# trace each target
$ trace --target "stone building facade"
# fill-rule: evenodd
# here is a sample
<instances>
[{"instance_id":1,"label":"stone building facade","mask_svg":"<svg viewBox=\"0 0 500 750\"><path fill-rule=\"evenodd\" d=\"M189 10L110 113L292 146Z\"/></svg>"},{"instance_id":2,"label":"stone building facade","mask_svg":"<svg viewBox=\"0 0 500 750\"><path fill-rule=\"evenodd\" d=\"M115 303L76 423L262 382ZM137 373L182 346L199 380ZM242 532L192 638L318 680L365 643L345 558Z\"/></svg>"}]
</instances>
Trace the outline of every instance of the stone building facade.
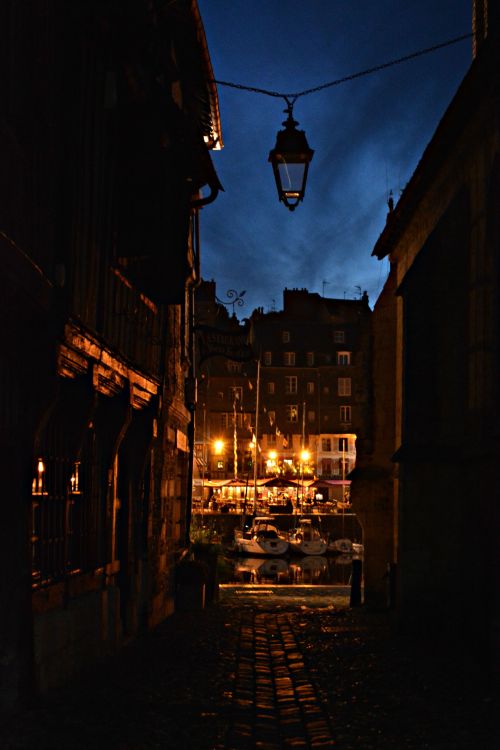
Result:
<instances>
[{"instance_id":1,"label":"stone building facade","mask_svg":"<svg viewBox=\"0 0 500 750\"><path fill-rule=\"evenodd\" d=\"M316 476L331 479L344 479L355 466L357 439L363 440L368 431L367 421L369 412L370 310L366 295L360 300L329 299L303 289L284 289L282 311L264 313L261 309L255 310L244 326L216 306L212 308L212 323L228 330L231 326L246 332L253 350L253 360L240 362L220 357L209 359L202 365L200 381L197 442L205 443L207 449L206 476L212 478L226 478L234 475L234 448L237 452L236 462L239 475L247 475L255 460L255 432L257 428L257 476L280 474L296 478ZM257 360L260 360L259 389L259 420L256 426ZM210 308L205 301L199 308L206 320ZM223 441L224 450L215 451L215 440ZM305 449L308 458L300 458ZM205 440L201 436L203 423ZM235 420L237 433L234 441Z\"/></svg>"},{"instance_id":2,"label":"stone building facade","mask_svg":"<svg viewBox=\"0 0 500 750\"><path fill-rule=\"evenodd\" d=\"M374 360L373 450L360 457L353 484L353 501L358 514L382 541L366 542L367 600L380 601L384 593L383 571L388 562L397 566L395 603L403 625L417 625L421 634L461 635L470 650L479 652L498 667L500 607L498 439L499 430L500 294L500 100L498 3L474 3L474 60L394 210L390 212L373 254L391 261L391 274L373 314Z\"/></svg>"},{"instance_id":3,"label":"stone building facade","mask_svg":"<svg viewBox=\"0 0 500 750\"><path fill-rule=\"evenodd\" d=\"M33 691L49 689L168 615L174 608L174 565L187 545L193 442L192 306L193 285L199 281L198 208L214 199L220 187L209 156L209 148L221 145L217 95L197 3L191 0L163 3L38 0L32 3L12 2L3 2L0 14L1 63L0 128L0 253L2 269L0 307L0 459L3 481L0 556L0 703L11 707Z\"/></svg>"}]
</instances>

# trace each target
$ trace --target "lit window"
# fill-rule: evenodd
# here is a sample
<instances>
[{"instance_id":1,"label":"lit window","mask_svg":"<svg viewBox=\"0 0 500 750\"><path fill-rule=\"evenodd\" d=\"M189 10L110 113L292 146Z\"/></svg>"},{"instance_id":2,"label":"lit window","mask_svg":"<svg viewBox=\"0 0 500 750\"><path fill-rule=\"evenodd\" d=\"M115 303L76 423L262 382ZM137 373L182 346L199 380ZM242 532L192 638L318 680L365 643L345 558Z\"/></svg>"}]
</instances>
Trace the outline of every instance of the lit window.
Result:
<instances>
[{"instance_id":1,"label":"lit window","mask_svg":"<svg viewBox=\"0 0 500 750\"><path fill-rule=\"evenodd\" d=\"M275 415L275 411L273 410L271 410L267 412L270 424L272 426L275 424L276 420Z\"/></svg>"},{"instance_id":2,"label":"lit window","mask_svg":"<svg viewBox=\"0 0 500 750\"><path fill-rule=\"evenodd\" d=\"M314 381L311 381L307 382L307 393L310 394L314 394L315 390L315 385Z\"/></svg>"},{"instance_id":3,"label":"lit window","mask_svg":"<svg viewBox=\"0 0 500 750\"><path fill-rule=\"evenodd\" d=\"M285 366L295 366L295 352L288 352L288 351L283 353L284 363Z\"/></svg>"},{"instance_id":4,"label":"lit window","mask_svg":"<svg viewBox=\"0 0 500 750\"><path fill-rule=\"evenodd\" d=\"M337 365L345 366L351 364L351 352L340 351L338 352L337 353Z\"/></svg>"},{"instance_id":5,"label":"lit window","mask_svg":"<svg viewBox=\"0 0 500 750\"><path fill-rule=\"evenodd\" d=\"M334 333L334 342L337 343L344 343L345 341L345 332L341 330L335 330Z\"/></svg>"},{"instance_id":6,"label":"lit window","mask_svg":"<svg viewBox=\"0 0 500 750\"><path fill-rule=\"evenodd\" d=\"M296 405L287 405L286 408L286 414L287 422L292 423L297 423L298 421L298 406Z\"/></svg>"},{"instance_id":7,"label":"lit window","mask_svg":"<svg viewBox=\"0 0 500 750\"><path fill-rule=\"evenodd\" d=\"M70 490L71 494L80 494L80 462L75 462L70 478Z\"/></svg>"},{"instance_id":8,"label":"lit window","mask_svg":"<svg viewBox=\"0 0 500 750\"><path fill-rule=\"evenodd\" d=\"M351 406L347 405L342 405L344 406L340 406L340 421L346 423L350 423L351 421Z\"/></svg>"},{"instance_id":9,"label":"lit window","mask_svg":"<svg viewBox=\"0 0 500 750\"><path fill-rule=\"evenodd\" d=\"M290 341L290 332L288 331L283 331L282 334L282 342L285 343L289 343Z\"/></svg>"},{"instance_id":10,"label":"lit window","mask_svg":"<svg viewBox=\"0 0 500 750\"><path fill-rule=\"evenodd\" d=\"M224 461L222 460L218 460L217 463L217 469L219 470L223 470L224 468Z\"/></svg>"},{"instance_id":11,"label":"lit window","mask_svg":"<svg viewBox=\"0 0 500 750\"><path fill-rule=\"evenodd\" d=\"M297 393L297 376L285 376L285 394L293 394Z\"/></svg>"},{"instance_id":12,"label":"lit window","mask_svg":"<svg viewBox=\"0 0 500 750\"><path fill-rule=\"evenodd\" d=\"M274 394L275 392L275 383L273 382L268 382L267 385L267 393L270 394Z\"/></svg>"},{"instance_id":13,"label":"lit window","mask_svg":"<svg viewBox=\"0 0 500 750\"><path fill-rule=\"evenodd\" d=\"M351 396L351 378L338 378L338 396Z\"/></svg>"},{"instance_id":14,"label":"lit window","mask_svg":"<svg viewBox=\"0 0 500 750\"><path fill-rule=\"evenodd\" d=\"M331 452L332 448L331 438L322 438L322 451L325 452Z\"/></svg>"},{"instance_id":15,"label":"lit window","mask_svg":"<svg viewBox=\"0 0 500 750\"><path fill-rule=\"evenodd\" d=\"M307 352L306 358L307 364L307 366L313 366L314 364L315 357L314 356L314 352Z\"/></svg>"},{"instance_id":16,"label":"lit window","mask_svg":"<svg viewBox=\"0 0 500 750\"><path fill-rule=\"evenodd\" d=\"M308 413L308 422L314 422L315 420L315 411L311 410L309 410Z\"/></svg>"},{"instance_id":17,"label":"lit window","mask_svg":"<svg viewBox=\"0 0 500 750\"><path fill-rule=\"evenodd\" d=\"M264 365L269 367L272 363L272 352L268 351L265 351L263 357Z\"/></svg>"}]
</instances>

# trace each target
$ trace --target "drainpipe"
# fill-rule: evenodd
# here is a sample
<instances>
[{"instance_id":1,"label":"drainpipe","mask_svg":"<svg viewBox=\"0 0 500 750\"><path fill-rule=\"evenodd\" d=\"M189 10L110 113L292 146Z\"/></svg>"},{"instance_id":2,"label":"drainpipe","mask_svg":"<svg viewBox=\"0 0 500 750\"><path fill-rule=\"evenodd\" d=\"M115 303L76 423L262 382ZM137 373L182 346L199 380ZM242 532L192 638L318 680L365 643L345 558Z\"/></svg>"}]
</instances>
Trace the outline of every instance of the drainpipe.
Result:
<instances>
[{"instance_id":1,"label":"drainpipe","mask_svg":"<svg viewBox=\"0 0 500 750\"><path fill-rule=\"evenodd\" d=\"M197 382L195 370L195 358L194 315L194 292L201 282L199 220L198 211L194 210L192 215L193 229L194 259L194 279L189 282L189 349L190 353L189 362L189 368L186 386L186 404L191 416L187 429L188 447L188 466L187 473L185 547L190 547L190 529L192 514L193 480L194 474L195 428L195 419L197 396Z\"/></svg>"}]
</instances>

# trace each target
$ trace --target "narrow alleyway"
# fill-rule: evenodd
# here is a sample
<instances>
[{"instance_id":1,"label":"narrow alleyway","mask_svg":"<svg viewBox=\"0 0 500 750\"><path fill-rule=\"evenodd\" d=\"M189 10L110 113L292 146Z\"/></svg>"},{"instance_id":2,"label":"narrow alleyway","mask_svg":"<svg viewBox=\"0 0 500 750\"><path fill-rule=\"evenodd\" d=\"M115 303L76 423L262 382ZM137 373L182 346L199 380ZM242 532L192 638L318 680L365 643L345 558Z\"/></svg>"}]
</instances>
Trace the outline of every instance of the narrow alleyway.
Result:
<instances>
[{"instance_id":1,"label":"narrow alleyway","mask_svg":"<svg viewBox=\"0 0 500 750\"><path fill-rule=\"evenodd\" d=\"M430 648L423 649L395 634L386 613L373 614L362 608L350 609L346 589L269 587L223 588L219 604L198 612L178 612L153 633L126 647L113 661L6 723L0 732L0 746L5 750L85 750L89 749L130 750L168 749L219 750L301 748L424 750L480 750L498 747L498 695L472 664Z\"/></svg>"}]
</instances>

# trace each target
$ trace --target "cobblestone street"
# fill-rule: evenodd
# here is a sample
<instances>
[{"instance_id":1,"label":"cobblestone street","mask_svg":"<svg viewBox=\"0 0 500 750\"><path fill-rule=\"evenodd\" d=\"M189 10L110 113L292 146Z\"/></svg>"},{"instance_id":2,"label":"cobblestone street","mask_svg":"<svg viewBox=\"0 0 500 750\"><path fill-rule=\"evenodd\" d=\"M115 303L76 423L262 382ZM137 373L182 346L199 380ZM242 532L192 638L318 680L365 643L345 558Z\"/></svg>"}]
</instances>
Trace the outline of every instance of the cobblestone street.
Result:
<instances>
[{"instance_id":1,"label":"cobblestone street","mask_svg":"<svg viewBox=\"0 0 500 750\"><path fill-rule=\"evenodd\" d=\"M200 612L178 612L153 633L128 646L103 668L93 672L24 713L11 719L0 732L0 746L5 750L57 750L106 748L117 750L188 748L195 750L230 750L295 748L384 749L480 750L498 747L498 693L473 665L455 655L421 647L395 633L386 613L373 614L362 608L350 609L346 588L224 587L219 603Z\"/></svg>"}]
</instances>

